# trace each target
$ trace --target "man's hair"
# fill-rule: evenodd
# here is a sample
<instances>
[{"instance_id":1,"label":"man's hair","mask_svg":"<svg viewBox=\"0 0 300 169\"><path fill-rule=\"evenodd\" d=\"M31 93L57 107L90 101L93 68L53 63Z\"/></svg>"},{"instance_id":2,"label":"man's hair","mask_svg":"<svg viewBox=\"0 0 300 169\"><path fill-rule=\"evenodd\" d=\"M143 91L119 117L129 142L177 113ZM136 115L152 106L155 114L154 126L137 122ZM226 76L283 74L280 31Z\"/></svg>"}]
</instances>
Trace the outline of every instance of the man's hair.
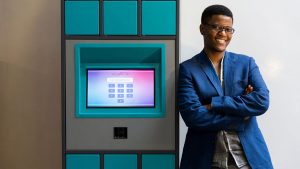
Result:
<instances>
[{"instance_id":1,"label":"man's hair","mask_svg":"<svg viewBox=\"0 0 300 169\"><path fill-rule=\"evenodd\" d=\"M232 22L233 20L233 15L230 9L225 6L221 5L213 5L209 6L203 11L201 19L201 23L203 24L207 24L207 23L212 16L215 15L224 15L232 18Z\"/></svg>"}]
</instances>

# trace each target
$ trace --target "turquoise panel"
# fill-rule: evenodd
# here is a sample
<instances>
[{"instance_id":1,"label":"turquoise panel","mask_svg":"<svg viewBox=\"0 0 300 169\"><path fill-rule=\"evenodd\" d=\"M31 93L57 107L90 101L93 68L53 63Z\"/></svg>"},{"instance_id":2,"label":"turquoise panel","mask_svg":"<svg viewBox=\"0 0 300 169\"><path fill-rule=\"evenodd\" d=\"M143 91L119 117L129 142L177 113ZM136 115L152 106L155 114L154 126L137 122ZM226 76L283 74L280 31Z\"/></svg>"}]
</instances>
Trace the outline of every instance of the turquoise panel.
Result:
<instances>
[{"instance_id":1,"label":"turquoise panel","mask_svg":"<svg viewBox=\"0 0 300 169\"><path fill-rule=\"evenodd\" d=\"M68 35L98 35L99 33L99 1L65 1L65 33Z\"/></svg>"},{"instance_id":2,"label":"turquoise panel","mask_svg":"<svg viewBox=\"0 0 300 169\"><path fill-rule=\"evenodd\" d=\"M75 79L76 113L75 112L77 118L85 117L94 118L98 117L119 118L128 118L138 117L145 118L154 117L152 118L160 117L164 117L165 113L166 93L165 84L165 46L164 44L76 44L75 49ZM151 68L155 69L155 108L86 108L86 69L110 69L118 69Z\"/></svg>"},{"instance_id":3,"label":"turquoise panel","mask_svg":"<svg viewBox=\"0 0 300 169\"><path fill-rule=\"evenodd\" d=\"M146 154L142 155L142 169L175 169L175 155L169 154Z\"/></svg>"},{"instance_id":4,"label":"turquoise panel","mask_svg":"<svg viewBox=\"0 0 300 169\"><path fill-rule=\"evenodd\" d=\"M135 154L106 154L108 155L104 155L104 168L107 169L137 169L137 155Z\"/></svg>"},{"instance_id":5,"label":"turquoise panel","mask_svg":"<svg viewBox=\"0 0 300 169\"><path fill-rule=\"evenodd\" d=\"M142 4L142 34L145 35L176 35L176 1L143 1Z\"/></svg>"},{"instance_id":6,"label":"turquoise panel","mask_svg":"<svg viewBox=\"0 0 300 169\"><path fill-rule=\"evenodd\" d=\"M98 0L64 0L67 1L100 1Z\"/></svg>"},{"instance_id":7,"label":"turquoise panel","mask_svg":"<svg viewBox=\"0 0 300 169\"><path fill-rule=\"evenodd\" d=\"M104 34L107 35L137 35L137 1L104 1Z\"/></svg>"},{"instance_id":8,"label":"turquoise panel","mask_svg":"<svg viewBox=\"0 0 300 169\"><path fill-rule=\"evenodd\" d=\"M70 154L66 155L66 169L100 169L100 155L96 154Z\"/></svg>"}]
</instances>

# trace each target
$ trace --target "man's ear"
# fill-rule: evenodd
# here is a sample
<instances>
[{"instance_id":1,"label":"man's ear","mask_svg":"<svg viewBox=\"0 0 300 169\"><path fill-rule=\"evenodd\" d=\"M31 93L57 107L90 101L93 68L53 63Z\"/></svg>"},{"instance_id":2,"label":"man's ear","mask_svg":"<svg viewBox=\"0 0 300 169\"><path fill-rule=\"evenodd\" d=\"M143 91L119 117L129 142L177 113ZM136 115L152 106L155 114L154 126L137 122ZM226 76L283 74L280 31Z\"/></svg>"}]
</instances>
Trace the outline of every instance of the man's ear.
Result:
<instances>
[{"instance_id":1,"label":"man's ear","mask_svg":"<svg viewBox=\"0 0 300 169\"><path fill-rule=\"evenodd\" d=\"M205 33L204 27L201 23L199 27L199 28L201 35L204 35Z\"/></svg>"}]
</instances>

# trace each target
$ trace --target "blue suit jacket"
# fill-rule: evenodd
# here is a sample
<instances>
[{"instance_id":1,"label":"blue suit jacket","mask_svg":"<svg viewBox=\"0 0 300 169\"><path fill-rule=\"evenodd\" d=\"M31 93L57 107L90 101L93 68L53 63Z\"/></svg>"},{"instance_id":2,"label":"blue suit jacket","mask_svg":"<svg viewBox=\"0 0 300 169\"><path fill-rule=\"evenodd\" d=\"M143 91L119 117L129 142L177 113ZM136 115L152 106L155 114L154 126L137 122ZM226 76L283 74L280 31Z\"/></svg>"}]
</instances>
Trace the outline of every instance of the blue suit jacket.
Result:
<instances>
[{"instance_id":1,"label":"blue suit jacket","mask_svg":"<svg viewBox=\"0 0 300 169\"><path fill-rule=\"evenodd\" d=\"M215 147L216 133L221 130L236 130L239 137L248 161L252 169L271 169L273 168L268 150L260 130L257 123L256 117L266 112L269 105L269 92L257 66L253 58L243 55L227 52L225 52L224 63L224 90L222 89L219 78L216 74L212 65L204 51L190 59L180 64L178 87L178 103L181 115L188 128L180 166L181 169L210 169ZM247 94L243 93L248 84L253 85L253 92ZM212 108L209 112L204 105L206 100L211 99ZM244 120L246 117L251 117L247 120Z\"/></svg>"}]
</instances>

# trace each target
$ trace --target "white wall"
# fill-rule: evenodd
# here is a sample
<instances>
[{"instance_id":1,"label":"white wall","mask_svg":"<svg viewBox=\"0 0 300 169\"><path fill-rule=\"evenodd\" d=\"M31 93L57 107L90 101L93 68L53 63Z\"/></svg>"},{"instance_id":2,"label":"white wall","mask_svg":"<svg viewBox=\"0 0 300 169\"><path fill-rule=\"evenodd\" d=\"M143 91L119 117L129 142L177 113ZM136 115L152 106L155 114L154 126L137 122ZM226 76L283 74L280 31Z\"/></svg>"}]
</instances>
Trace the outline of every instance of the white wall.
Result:
<instances>
[{"instance_id":1,"label":"white wall","mask_svg":"<svg viewBox=\"0 0 300 169\"><path fill-rule=\"evenodd\" d=\"M298 129L300 129L300 61L300 15L299 11L300 1L292 0L264 0L266 1L253 0L181 0L180 20L181 62L190 58L203 49L203 40L198 30L201 19L201 12L208 6L214 4L222 4L228 7L232 10L234 17L234 27L236 31L230 44L227 49L234 52L246 54L254 57L258 65L270 91L270 107L266 114L258 117L259 124L269 148L275 169L295 169L299 168L300 140L300 135ZM182 149L187 128L181 120L180 135L180 145Z\"/></svg>"}]
</instances>

